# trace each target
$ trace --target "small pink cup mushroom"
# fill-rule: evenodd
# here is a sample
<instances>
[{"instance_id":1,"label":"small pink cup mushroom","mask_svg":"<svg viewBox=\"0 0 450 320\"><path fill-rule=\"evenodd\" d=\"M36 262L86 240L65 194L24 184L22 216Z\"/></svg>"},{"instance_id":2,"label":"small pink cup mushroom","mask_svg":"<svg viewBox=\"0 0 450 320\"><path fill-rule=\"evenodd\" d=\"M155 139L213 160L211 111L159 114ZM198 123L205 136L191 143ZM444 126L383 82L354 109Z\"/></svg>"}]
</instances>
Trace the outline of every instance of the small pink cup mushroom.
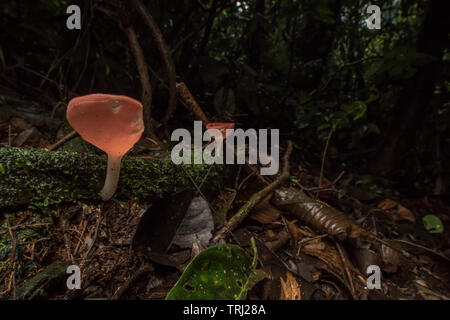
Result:
<instances>
[{"instance_id":1,"label":"small pink cup mushroom","mask_svg":"<svg viewBox=\"0 0 450 320\"><path fill-rule=\"evenodd\" d=\"M125 153L132 148L135 143L139 140L144 130L143 115L143 108L141 103L131 98L125 96L105 94L91 94L72 99L69 103L66 115L69 124L79 133L82 138L107 153L108 157L107 168L107 172L104 186L100 192L100 195L103 200L109 200L115 193L119 179L121 160Z\"/></svg>"},{"instance_id":2,"label":"small pink cup mushroom","mask_svg":"<svg viewBox=\"0 0 450 320\"><path fill-rule=\"evenodd\" d=\"M206 124L206 129L217 129L221 131L223 136L223 140L224 140L228 137L229 133L226 132L226 129L234 129L235 127L235 123L229 122L217 122L215 123L210 123Z\"/></svg>"}]
</instances>

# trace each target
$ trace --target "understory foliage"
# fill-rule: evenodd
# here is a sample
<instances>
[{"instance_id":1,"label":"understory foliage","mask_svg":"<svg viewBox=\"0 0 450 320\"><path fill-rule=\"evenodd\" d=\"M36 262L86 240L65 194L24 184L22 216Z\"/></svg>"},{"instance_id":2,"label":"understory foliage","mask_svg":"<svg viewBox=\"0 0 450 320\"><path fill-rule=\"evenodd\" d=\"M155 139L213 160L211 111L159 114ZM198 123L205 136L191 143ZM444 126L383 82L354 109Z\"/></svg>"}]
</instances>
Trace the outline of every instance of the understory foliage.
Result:
<instances>
[{"instance_id":1,"label":"understory foliage","mask_svg":"<svg viewBox=\"0 0 450 320\"><path fill-rule=\"evenodd\" d=\"M384 168L404 176L415 169L415 176L430 185L439 170L437 164L449 158L449 127L448 37L434 40L439 43L421 43L430 36L436 25L427 28L427 13L439 14L439 4L426 0L412 1L406 0L370 1L381 8L381 30L367 29L367 0L251 0L243 1L209 0L143 1L157 23L171 52L178 80L185 82L211 120L236 122L239 127L280 128L282 138L293 138L298 146L314 159L320 159L325 142L332 131L328 155L333 161L364 171L367 160L378 161L386 153L379 147L387 139L402 138L407 144L395 154L398 161ZM128 42L118 23L98 7L121 13L124 3L120 1L70 1L82 7L82 29L70 32L66 27L68 1L60 0L27 2L6 0L1 3L0 19L0 90L9 96L20 95L47 106L45 112L63 116L64 109L58 102L66 102L73 96L99 91L140 97L139 73ZM129 7L129 22L134 26L151 72L152 96L152 114L157 122L166 110L168 93L165 69L153 38L133 8ZM405 97L413 97L420 89L420 78L432 87L425 100L417 99L419 106L409 109L401 106L411 104ZM193 118L179 102L175 119L189 121ZM403 122L412 124L402 132L388 131ZM427 77L421 73L424 68L438 70ZM410 166L397 165L406 159ZM172 119L172 126L181 125Z\"/></svg>"}]
</instances>

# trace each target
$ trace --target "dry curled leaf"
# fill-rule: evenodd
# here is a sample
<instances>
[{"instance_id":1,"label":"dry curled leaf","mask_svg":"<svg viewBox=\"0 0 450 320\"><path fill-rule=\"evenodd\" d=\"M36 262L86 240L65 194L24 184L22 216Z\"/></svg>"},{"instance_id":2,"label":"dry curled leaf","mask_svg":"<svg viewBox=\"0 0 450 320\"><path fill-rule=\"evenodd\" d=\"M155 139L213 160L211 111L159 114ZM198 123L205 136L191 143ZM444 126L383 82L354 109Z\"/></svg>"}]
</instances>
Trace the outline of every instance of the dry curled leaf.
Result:
<instances>
[{"instance_id":1,"label":"dry curled leaf","mask_svg":"<svg viewBox=\"0 0 450 320\"><path fill-rule=\"evenodd\" d=\"M281 287L281 295L280 300L301 300L301 293L300 286L297 281L295 277L288 271L286 271L286 281L284 281L282 277L280 277Z\"/></svg>"},{"instance_id":2,"label":"dry curled leaf","mask_svg":"<svg viewBox=\"0 0 450 320\"><path fill-rule=\"evenodd\" d=\"M415 222L415 217L413 213L408 209L400 204L390 199L386 199L384 200L378 204L378 208L382 210L394 221L409 221L413 223Z\"/></svg>"},{"instance_id":3,"label":"dry curled leaf","mask_svg":"<svg viewBox=\"0 0 450 320\"><path fill-rule=\"evenodd\" d=\"M193 198L190 204L185 217L179 227L173 240L173 244L175 244L181 248L192 248L195 241L199 247L206 248L212 236L212 231L214 227L212 214L208 203L200 196Z\"/></svg>"},{"instance_id":4,"label":"dry curled leaf","mask_svg":"<svg viewBox=\"0 0 450 320\"><path fill-rule=\"evenodd\" d=\"M278 209L271 204L270 201L272 194L270 194L264 198L259 204L255 206L253 213L249 216L253 219L263 224L267 224L272 222L278 219L281 213Z\"/></svg>"},{"instance_id":5,"label":"dry curled leaf","mask_svg":"<svg viewBox=\"0 0 450 320\"><path fill-rule=\"evenodd\" d=\"M384 200L378 204L378 208L382 210L389 210L395 208L397 205L398 204L394 201L390 199L386 199Z\"/></svg>"},{"instance_id":6,"label":"dry curled leaf","mask_svg":"<svg viewBox=\"0 0 450 320\"><path fill-rule=\"evenodd\" d=\"M286 221L287 226L290 233L293 238L297 241L298 241L303 239L303 235L299 228L296 226L294 222Z\"/></svg>"},{"instance_id":7,"label":"dry curled leaf","mask_svg":"<svg viewBox=\"0 0 450 320\"><path fill-rule=\"evenodd\" d=\"M307 242L304 246L305 249L308 250L324 250L326 247L325 243L319 240L320 241L312 240L314 241Z\"/></svg>"},{"instance_id":8,"label":"dry curled leaf","mask_svg":"<svg viewBox=\"0 0 450 320\"><path fill-rule=\"evenodd\" d=\"M336 236L339 238L346 238L373 237L373 235L356 224L352 217L322 202L313 199L308 196L302 191L291 188L280 188L275 191L272 203L280 209L288 211L296 216L300 222L309 226L316 231Z\"/></svg>"}]
</instances>

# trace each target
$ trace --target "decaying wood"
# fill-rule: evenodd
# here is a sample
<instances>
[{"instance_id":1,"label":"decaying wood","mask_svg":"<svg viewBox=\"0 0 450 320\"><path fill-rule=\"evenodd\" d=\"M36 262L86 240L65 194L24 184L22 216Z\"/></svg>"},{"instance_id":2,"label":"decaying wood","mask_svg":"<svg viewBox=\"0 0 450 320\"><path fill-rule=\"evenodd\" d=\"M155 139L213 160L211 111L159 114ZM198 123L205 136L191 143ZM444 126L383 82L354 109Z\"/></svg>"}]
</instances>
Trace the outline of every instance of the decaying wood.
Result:
<instances>
[{"instance_id":1,"label":"decaying wood","mask_svg":"<svg viewBox=\"0 0 450 320\"><path fill-rule=\"evenodd\" d=\"M106 167L106 157L92 154L63 151L54 151L33 149L29 150L18 148L0 148L0 163L5 172L0 172L0 210L10 207L24 205L47 206L62 202L75 202L81 200L91 200L100 201L98 193L105 179ZM158 196L188 188L193 189L192 179L199 185L208 173L204 187L212 186L212 182L224 166L215 165L209 170L211 165L175 165L169 157L158 159L145 159L129 157L125 157L122 162L118 188L115 197L119 199L126 199L143 200L152 196ZM179 166L183 166L183 171Z\"/></svg>"},{"instance_id":2,"label":"decaying wood","mask_svg":"<svg viewBox=\"0 0 450 320\"><path fill-rule=\"evenodd\" d=\"M283 169L281 173L276 180L258 192L252 195L251 197L238 211L225 225L222 229L218 231L213 240L215 242L222 238L229 232L235 229L248 215L255 205L259 203L265 196L271 192L276 188L289 177L290 171L289 159L291 152L292 154L293 146L292 141L288 141L287 149L283 158Z\"/></svg>"}]
</instances>

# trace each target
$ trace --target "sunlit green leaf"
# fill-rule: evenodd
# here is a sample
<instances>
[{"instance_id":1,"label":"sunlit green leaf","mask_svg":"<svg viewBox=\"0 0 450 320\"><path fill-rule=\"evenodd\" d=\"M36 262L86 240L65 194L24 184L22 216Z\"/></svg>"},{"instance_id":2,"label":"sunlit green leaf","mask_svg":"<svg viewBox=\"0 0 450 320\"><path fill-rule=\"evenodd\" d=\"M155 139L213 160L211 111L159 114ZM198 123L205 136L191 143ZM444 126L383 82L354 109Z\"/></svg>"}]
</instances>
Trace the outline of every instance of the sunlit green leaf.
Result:
<instances>
[{"instance_id":1,"label":"sunlit green leaf","mask_svg":"<svg viewBox=\"0 0 450 320\"><path fill-rule=\"evenodd\" d=\"M238 246L229 244L220 244L203 251L190 262L178 281L168 294L166 300L196 300L200 299L211 300L232 300L237 299L241 292L243 287L247 282L252 270L252 260L249 254L243 249Z\"/></svg>"}]
</instances>

